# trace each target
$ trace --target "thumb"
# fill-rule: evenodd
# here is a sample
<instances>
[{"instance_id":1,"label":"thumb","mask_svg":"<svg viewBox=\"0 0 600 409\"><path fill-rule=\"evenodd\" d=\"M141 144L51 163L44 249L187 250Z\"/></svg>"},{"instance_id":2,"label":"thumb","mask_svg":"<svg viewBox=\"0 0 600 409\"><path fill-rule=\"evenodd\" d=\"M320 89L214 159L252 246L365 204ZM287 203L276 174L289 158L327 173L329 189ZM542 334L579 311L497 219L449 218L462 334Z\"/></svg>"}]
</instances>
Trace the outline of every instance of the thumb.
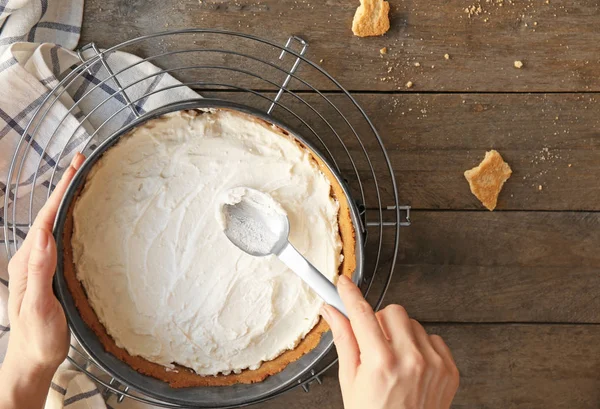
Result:
<instances>
[{"instance_id":1,"label":"thumb","mask_svg":"<svg viewBox=\"0 0 600 409\"><path fill-rule=\"evenodd\" d=\"M339 359L339 363L340 381L353 379L360 362L360 352L350 321L335 308L326 304L321 308L321 314L330 326Z\"/></svg>"},{"instance_id":2,"label":"thumb","mask_svg":"<svg viewBox=\"0 0 600 409\"><path fill-rule=\"evenodd\" d=\"M25 298L40 308L43 314L45 309L52 305L54 298L52 287L52 280L56 266L56 245L54 239L50 233L46 228L42 227L35 231L33 239L33 244L28 262L27 285L25 292Z\"/></svg>"}]
</instances>

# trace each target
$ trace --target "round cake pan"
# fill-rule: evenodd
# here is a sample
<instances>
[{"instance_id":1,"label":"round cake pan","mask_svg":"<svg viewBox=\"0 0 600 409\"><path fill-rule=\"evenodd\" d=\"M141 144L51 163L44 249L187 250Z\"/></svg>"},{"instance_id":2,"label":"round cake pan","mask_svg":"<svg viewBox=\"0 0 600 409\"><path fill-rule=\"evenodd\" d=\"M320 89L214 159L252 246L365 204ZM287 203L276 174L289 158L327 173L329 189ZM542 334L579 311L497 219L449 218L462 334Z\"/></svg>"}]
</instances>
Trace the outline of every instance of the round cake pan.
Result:
<instances>
[{"instance_id":1,"label":"round cake pan","mask_svg":"<svg viewBox=\"0 0 600 409\"><path fill-rule=\"evenodd\" d=\"M189 100L168 105L146 114L119 130L104 141L85 161L74 177L63 198L57 214L54 231L59 256L54 282L55 291L64 308L71 331L81 346L94 362L111 376L124 385L129 386L147 396L169 404L205 408L232 408L246 405L269 399L304 377L332 348L333 340L330 331L324 334L316 348L290 364L282 371L267 378L262 382L251 384L237 384L228 386L173 388L163 381L142 374L104 350L103 346L95 334L82 319L71 295L64 277L63 242L63 231L69 207L86 180L87 175L97 160L126 133L147 121L175 111L199 109L230 109L254 116L281 128L305 145L326 164L344 191L349 206L356 239L356 269L353 275L353 281L360 284L364 265L363 242L360 226L359 213L344 181L326 159L311 144L288 126L262 112L247 106L221 100L209 98Z\"/></svg>"}]
</instances>

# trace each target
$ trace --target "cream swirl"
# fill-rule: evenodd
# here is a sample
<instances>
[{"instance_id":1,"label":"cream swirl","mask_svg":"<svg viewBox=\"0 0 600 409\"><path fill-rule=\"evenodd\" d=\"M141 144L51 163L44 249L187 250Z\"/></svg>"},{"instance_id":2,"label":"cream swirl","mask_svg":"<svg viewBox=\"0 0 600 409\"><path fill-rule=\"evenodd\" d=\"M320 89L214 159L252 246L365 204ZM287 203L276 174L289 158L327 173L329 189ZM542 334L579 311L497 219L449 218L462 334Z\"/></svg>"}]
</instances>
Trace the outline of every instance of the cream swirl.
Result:
<instances>
[{"instance_id":1,"label":"cream swirl","mask_svg":"<svg viewBox=\"0 0 600 409\"><path fill-rule=\"evenodd\" d=\"M269 193L284 208L290 219L290 241L321 271L332 280L336 278L341 258L341 242L338 229L338 203L330 197L331 185L305 150L273 128L244 115L224 110L213 110L202 114L174 113L141 126L105 153L92 170L74 209L73 253L78 278L85 288L90 304L114 341L129 353L168 367L175 363L191 368L200 375L215 375L256 368L295 346L318 322L321 300L274 256L259 258L247 255L230 243L217 220L215 207L222 192L238 186L246 186Z\"/></svg>"}]
</instances>

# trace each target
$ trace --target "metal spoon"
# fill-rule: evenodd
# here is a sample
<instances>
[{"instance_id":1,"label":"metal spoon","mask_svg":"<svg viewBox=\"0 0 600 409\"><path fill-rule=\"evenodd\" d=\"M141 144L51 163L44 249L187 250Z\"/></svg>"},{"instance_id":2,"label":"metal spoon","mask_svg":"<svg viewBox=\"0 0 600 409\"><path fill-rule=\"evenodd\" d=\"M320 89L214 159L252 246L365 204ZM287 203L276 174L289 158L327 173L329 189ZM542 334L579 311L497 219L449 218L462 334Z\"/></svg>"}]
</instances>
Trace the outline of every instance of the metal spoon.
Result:
<instances>
[{"instance_id":1,"label":"metal spoon","mask_svg":"<svg viewBox=\"0 0 600 409\"><path fill-rule=\"evenodd\" d=\"M243 251L254 256L267 256L273 253L282 261L316 292L325 302L333 306L346 316L347 314L341 299L334 284L330 281L301 254L288 240L290 227L288 217L280 206L271 196L257 190L248 188L236 188L231 190L235 199L222 205L221 212L223 219L224 231L230 241Z\"/></svg>"}]
</instances>

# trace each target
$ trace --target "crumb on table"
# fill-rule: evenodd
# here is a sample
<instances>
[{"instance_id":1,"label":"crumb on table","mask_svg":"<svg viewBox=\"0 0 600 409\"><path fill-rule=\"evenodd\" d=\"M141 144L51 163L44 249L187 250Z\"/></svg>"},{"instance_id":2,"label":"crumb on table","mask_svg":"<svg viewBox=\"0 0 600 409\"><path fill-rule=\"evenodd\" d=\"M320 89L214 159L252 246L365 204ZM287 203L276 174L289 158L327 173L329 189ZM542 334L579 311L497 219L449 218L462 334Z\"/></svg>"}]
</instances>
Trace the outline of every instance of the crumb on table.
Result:
<instances>
[{"instance_id":1,"label":"crumb on table","mask_svg":"<svg viewBox=\"0 0 600 409\"><path fill-rule=\"evenodd\" d=\"M375 36L380 36L386 33L390 29L389 14L390 7L388 2L383 0L361 0L359 6L356 10L352 23L352 30L355 35L360 37Z\"/></svg>"},{"instance_id":2,"label":"crumb on table","mask_svg":"<svg viewBox=\"0 0 600 409\"><path fill-rule=\"evenodd\" d=\"M487 209L491 211L495 209L498 197L506 180L510 178L512 171L510 167L496 150L486 152L485 157L479 165L463 173L468 182L472 193L476 196Z\"/></svg>"}]
</instances>

